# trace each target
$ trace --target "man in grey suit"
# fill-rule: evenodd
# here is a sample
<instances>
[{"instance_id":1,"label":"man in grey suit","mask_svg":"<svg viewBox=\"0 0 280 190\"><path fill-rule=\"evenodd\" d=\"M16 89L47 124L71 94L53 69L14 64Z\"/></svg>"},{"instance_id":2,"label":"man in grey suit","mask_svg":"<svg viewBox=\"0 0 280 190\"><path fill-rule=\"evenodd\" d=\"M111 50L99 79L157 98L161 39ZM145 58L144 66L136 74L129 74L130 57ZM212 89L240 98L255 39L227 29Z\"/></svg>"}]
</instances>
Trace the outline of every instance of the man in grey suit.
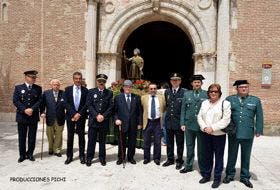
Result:
<instances>
[{"instance_id":1,"label":"man in grey suit","mask_svg":"<svg viewBox=\"0 0 280 190\"><path fill-rule=\"evenodd\" d=\"M62 141L62 135L64 127L65 119L65 111L63 103L63 97L62 99L63 92L60 88L60 81L56 79L52 79L50 84L52 88L48 90L44 91L42 100L41 111L41 117L46 118L47 128L46 134L47 134L49 145L49 155L53 155L53 154L59 157L61 157Z\"/></svg>"}]
</instances>

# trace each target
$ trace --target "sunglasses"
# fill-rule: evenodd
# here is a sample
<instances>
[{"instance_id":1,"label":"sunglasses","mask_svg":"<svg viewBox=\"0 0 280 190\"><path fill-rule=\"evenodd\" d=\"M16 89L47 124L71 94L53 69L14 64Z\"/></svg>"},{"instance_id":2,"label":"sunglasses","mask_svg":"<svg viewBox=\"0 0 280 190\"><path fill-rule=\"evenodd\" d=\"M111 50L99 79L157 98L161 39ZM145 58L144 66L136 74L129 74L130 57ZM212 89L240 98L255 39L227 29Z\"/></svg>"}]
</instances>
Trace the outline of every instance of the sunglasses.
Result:
<instances>
[{"instance_id":1,"label":"sunglasses","mask_svg":"<svg viewBox=\"0 0 280 190\"><path fill-rule=\"evenodd\" d=\"M219 93L219 91L215 90L211 91L208 93Z\"/></svg>"}]
</instances>

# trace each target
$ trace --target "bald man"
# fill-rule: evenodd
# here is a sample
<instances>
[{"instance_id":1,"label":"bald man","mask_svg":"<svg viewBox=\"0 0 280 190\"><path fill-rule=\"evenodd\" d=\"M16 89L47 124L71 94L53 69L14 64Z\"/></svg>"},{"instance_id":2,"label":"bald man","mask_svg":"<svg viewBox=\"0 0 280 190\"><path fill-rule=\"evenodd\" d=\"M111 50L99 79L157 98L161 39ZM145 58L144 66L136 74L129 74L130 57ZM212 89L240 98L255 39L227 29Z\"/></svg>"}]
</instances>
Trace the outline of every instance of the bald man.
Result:
<instances>
[{"instance_id":1,"label":"bald man","mask_svg":"<svg viewBox=\"0 0 280 190\"><path fill-rule=\"evenodd\" d=\"M59 157L61 157L62 141L62 135L64 127L65 119L65 111L63 103L63 97L62 99L63 91L59 89L61 84L58 79L54 79L50 81L51 89L44 91L43 94L41 110L41 117L45 117L46 119L47 128L46 133L48 138L49 146L49 155L55 155Z\"/></svg>"}]
</instances>

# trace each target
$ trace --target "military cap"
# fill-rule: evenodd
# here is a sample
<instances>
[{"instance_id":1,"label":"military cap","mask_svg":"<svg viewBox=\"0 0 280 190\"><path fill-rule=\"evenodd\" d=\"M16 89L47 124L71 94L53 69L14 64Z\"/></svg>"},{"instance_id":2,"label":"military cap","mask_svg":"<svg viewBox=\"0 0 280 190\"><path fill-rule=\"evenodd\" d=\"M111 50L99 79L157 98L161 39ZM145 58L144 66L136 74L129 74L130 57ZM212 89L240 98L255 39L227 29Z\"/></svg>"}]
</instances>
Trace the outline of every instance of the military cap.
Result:
<instances>
[{"instance_id":1,"label":"military cap","mask_svg":"<svg viewBox=\"0 0 280 190\"><path fill-rule=\"evenodd\" d=\"M96 77L97 82L98 80L102 80L106 82L108 78L107 75L103 74L98 74Z\"/></svg>"},{"instance_id":2,"label":"military cap","mask_svg":"<svg viewBox=\"0 0 280 190\"><path fill-rule=\"evenodd\" d=\"M34 78L36 78L36 75L39 73L35 70L27 70L29 71L25 71L24 74L24 75Z\"/></svg>"},{"instance_id":3,"label":"military cap","mask_svg":"<svg viewBox=\"0 0 280 190\"><path fill-rule=\"evenodd\" d=\"M236 80L233 85L234 86L238 86L244 84L249 84L247 80Z\"/></svg>"},{"instance_id":4,"label":"military cap","mask_svg":"<svg viewBox=\"0 0 280 190\"><path fill-rule=\"evenodd\" d=\"M198 74L196 75L191 76L189 80L192 82L192 81L196 80L200 80L201 81L205 79L203 76L204 75Z\"/></svg>"},{"instance_id":5,"label":"military cap","mask_svg":"<svg viewBox=\"0 0 280 190\"><path fill-rule=\"evenodd\" d=\"M132 81L130 80L125 80L123 84L123 86L132 86Z\"/></svg>"},{"instance_id":6,"label":"military cap","mask_svg":"<svg viewBox=\"0 0 280 190\"><path fill-rule=\"evenodd\" d=\"M179 80L177 79L181 80L181 75L178 73L172 73L170 76L170 80Z\"/></svg>"}]
</instances>

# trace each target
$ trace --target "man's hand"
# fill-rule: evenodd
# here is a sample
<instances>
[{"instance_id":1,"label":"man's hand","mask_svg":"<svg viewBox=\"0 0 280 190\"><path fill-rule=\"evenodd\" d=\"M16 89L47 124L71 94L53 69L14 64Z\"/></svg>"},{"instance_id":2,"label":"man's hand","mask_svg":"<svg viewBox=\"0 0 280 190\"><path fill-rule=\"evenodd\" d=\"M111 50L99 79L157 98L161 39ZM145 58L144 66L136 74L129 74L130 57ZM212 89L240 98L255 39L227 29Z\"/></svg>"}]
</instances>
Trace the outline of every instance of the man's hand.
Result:
<instances>
[{"instance_id":1,"label":"man's hand","mask_svg":"<svg viewBox=\"0 0 280 190\"><path fill-rule=\"evenodd\" d=\"M45 118L46 116L46 114L44 113L40 115L40 117Z\"/></svg>"},{"instance_id":2,"label":"man's hand","mask_svg":"<svg viewBox=\"0 0 280 190\"><path fill-rule=\"evenodd\" d=\"M258 137L260 137L262 135L258 133L257 132L255 136Z\"/></svg>"},{"instance_id":3,"label":"man's hand","mask_svg":"<svg viewBox=\"0 0 280 190\"><path fill-rule=\"evenodd\" d=\"M115 122L116 125L118 126L122 124L121 120L117 119Z\"/></svg>"},{"instance_id":4,"label":"man's hand","mask_svg":"<svg viewBox=\"0 0 280 190\"><path fill-rule=\"evenodd\" d=\"M104 120L104 116L100 114L99 113L96 117L97 122L102 122Z\"/></svg>"},{"instance_id":5,"label":"man's hand","mask_svg":"<svg viewBox=\"0 0 280 190\"><path fill-rule=\"evenodd\" d=\"M213 129L210 127L206 127L205 129L204 127L204 132L206 132L208 134L212 134L213 133Z\"/></svg>"},{"instance_id":6,"label":"man's hand","mask_svg":"<svg viewBox=\"0 0 280 190\"><path fill-rule=\"evenodd\" d=\"M181 128L182 131L185 131L186 130L186 126L184 125L182 125Z\"/></svg>"},{"instance_id":7,"label":"man's hand","mask_svg":"<svg viewBox=\"0 0 280 190\"><path fill-rule=\"evenodd\" d=\"M78 121L80 119L81 115L78 113L76 113L71 120L74 121Z\"/></svg>"},{"instance_id":8,"label":"man's hand","mask_svg":"<svg viewBox=\"0 0 280 190\"><path fill-rule=\"evenodd\" d=\"M138 130L142 129L142 125L137 125L137 129L140 129Z\"/></svg>"},{"instance_id":9,"label":"man's hand","mask_svg":"<svg viewBox=\"0 0 280 190\"><path fill-rule=\"evenodd\" d=\"M28 115L28 116L32 116L33 112L33 110L34 109L28 108L24 110L24 113Z\"/></svg>"}]
</instances>

